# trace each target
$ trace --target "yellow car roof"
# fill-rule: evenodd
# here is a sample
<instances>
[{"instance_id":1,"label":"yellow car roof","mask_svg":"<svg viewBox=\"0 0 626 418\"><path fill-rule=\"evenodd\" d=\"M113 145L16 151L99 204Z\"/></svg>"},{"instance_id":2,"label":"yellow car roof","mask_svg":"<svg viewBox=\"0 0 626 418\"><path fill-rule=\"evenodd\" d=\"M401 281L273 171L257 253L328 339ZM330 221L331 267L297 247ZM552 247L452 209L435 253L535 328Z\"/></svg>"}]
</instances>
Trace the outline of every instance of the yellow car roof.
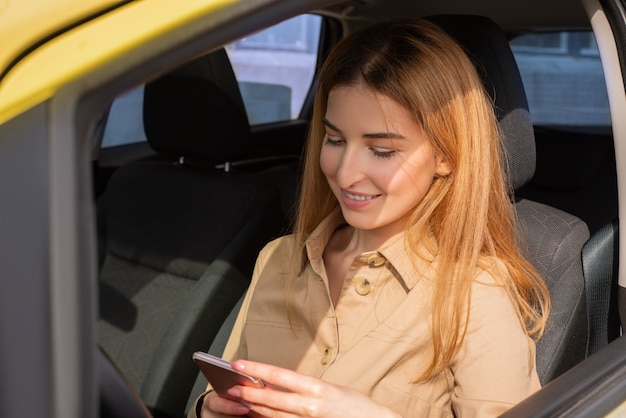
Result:
<instances>
[{"instance_id":1,"label":"yellow car roof","mask_svg":"<svg viewBox=\"0 0 626 418\"><path fill-rule=\"evenodd\" d=\"M238 0L180 0L174 3L170 0L129 1L93 0L0 0L0 39L6 40L0 50L0 125L10 119L37 104L49 99L61 87L129 52L148 41L187 24L200 16L204 16Z\"/></svg>"},{"instance_id":2,"label":"yellow car roof","mask_svg":"<svg viewBox=\"0 0 626 418\"><path fill-rule=\"evenodd\" d=\"M82 21L128 1L112 0L5 0L0 2L0 39L5 40L0 51L0 72L5 72L8 66L26 52L55 34Z\"/></svg>"}]
</instances>

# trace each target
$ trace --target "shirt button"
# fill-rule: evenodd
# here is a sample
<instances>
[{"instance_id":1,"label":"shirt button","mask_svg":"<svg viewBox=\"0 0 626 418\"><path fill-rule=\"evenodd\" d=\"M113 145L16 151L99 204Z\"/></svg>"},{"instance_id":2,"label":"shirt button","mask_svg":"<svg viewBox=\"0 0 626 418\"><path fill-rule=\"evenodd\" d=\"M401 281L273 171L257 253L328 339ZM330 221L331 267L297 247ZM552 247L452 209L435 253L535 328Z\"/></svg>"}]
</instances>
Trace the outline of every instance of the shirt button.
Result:
<instances>
[{"instance_id":1,"label":"shirt button","mask_svg":"<svg viewBox=\"0 0 626 418\"><path fill-rule=\"evenodd\" d=\"M371 287L371 286L370 282L366 279L361 279L356 282L354 287L356 291L359 295L364 296L370 293Z\"/></svg>"},{"instance_id":2,"label":"shirt button","mask_svg":"<svg viewBox=\"0 0 626 418\"><path fill-rule=\"evenodd\" d=\"M383 256L377 255L371 255L368 259L368 264L370 268L374 268L383 266L386 262L386 260Z\"/></svg>"},{"instance_id":3,"label":"shirt button","mask_svg":"<svg viewBox=\"0 0 626 418\"><path fill-rule=\"evenodd\" d=\"M331 358L332 354L330 349L328 348L326 348L323 353L321 360L321 364L324 365L328 364Z\"/></svg>"}]
</instances>

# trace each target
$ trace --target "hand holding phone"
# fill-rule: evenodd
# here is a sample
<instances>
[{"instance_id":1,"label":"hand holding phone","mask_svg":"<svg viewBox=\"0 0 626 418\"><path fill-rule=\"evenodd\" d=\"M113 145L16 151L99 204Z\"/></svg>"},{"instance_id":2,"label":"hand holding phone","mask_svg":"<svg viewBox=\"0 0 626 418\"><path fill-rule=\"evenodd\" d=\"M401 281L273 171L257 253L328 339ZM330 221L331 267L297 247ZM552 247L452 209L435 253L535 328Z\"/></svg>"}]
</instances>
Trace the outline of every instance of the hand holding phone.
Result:
<instances>
[{"instance_id":1,"label":"hand holding phone","mask_svg":"<svg viewBox=\"0 0 626 418\"><path fill-rule=\"evenodd\" d=\"M204 352L197 351L193 353L192 358L212 386L216 393L225 398L236 401L240 400L229 396L227 391L234 386L241 385L250 386L258 388L265 388L265 382L236 370L231 367L230 363L220 358Z\"/></svg>"}]
</instances>

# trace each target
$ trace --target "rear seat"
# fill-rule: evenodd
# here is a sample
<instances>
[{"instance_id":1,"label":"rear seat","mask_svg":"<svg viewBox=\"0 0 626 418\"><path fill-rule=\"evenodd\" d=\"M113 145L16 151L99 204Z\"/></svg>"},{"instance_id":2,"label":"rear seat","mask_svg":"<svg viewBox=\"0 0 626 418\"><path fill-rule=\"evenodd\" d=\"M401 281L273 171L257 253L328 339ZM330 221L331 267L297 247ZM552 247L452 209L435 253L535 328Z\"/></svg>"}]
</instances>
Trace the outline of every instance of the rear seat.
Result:
<instances>
[{"instance_id":1,"label":"rear seat","mask_svg":"<svg viewBox=\"0 0 626 418\"><path fill-rule=\"evenodd\" d=\"M224 50L220 50L196 60L146 86L144 100L144 124L148 142L160 155L159 160L135 162L119 168L112 176L104 193L98 201L99 237L101 249L99 344L122 371L156 416L181 416L198 370L191 360L192 351L208 349L224 320L247 287L258 252L263 245L281 232L282 219L279 192L259 176L216 169L216 165L228 166L242 153L251 134L236 81Z\"/></svg>"}]
</instances>

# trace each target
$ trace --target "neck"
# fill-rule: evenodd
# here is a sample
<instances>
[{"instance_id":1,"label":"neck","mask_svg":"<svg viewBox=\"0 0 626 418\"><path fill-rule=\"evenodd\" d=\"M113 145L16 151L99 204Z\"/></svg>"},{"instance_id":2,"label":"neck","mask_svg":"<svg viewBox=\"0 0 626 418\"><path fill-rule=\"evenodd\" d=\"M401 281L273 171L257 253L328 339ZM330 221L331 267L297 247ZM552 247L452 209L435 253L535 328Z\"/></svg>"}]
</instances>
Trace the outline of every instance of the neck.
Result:
<instances>
[{"instance_id":1,"label":"neck","mask_svg":"<svg viewBox=\"0 0 626 418\"><path fill-rule=\"evenodd\" d=\"M350 251L358 254L366 252L375 251L388 244L401 235L404 230L394 231L366 230L358 229L351 227L347 227L345 232L346 248Z\"/></svg>"}]
</instances>

